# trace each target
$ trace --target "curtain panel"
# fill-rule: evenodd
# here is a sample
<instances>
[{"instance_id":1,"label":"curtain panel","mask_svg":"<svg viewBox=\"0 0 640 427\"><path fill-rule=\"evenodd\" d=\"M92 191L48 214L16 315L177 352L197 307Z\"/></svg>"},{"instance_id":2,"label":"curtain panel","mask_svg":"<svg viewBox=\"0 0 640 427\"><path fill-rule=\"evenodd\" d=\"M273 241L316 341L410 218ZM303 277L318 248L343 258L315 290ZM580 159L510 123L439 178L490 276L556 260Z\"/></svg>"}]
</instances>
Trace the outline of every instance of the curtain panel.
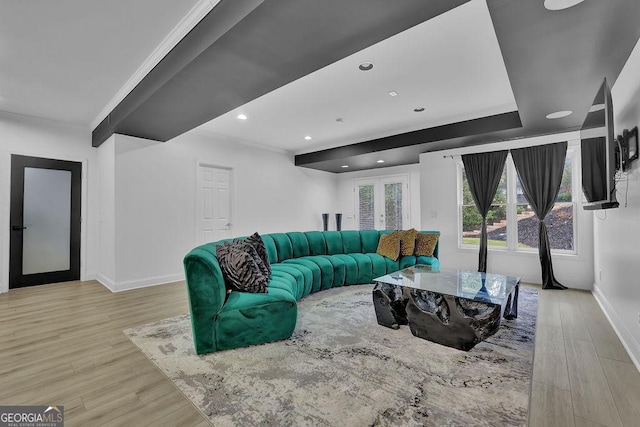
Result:
<instances>
[{"instance_id":1,"label":"curtain panel","mask_svg":"<svg viewBox=\"0 0 640 427\"><path fill-rule=\"evenodd\" d=\"M514 161L516 170L521 183L524 194L539 220L539 254L542 271L542 289L566 289L566 287L559 283L554 276L547 229L543 220L554 206L560 186L563 173L567 147L567 142L510 150Z\"/></svg>"},{"instance_id":2,"label":"curtain panel","mask_svg":"<svg viewBox=\"0 0 640 427\"><path fill-rule=\"evenodd\" d=\"M507 156L508 150L494 152L462 155L466 176L474 202L482 218L481 229L478 272L487 272L487 229L486 218L497 190Z\"/></svg>"}]
</instances>

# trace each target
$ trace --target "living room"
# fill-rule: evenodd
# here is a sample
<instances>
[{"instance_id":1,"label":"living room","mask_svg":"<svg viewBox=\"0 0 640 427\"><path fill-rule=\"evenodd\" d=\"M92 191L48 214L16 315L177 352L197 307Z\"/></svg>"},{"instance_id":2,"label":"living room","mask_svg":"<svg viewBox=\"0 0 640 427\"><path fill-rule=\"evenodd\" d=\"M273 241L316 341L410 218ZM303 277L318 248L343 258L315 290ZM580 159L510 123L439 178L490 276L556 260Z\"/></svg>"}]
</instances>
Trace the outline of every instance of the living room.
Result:
<instances>
[{"instance_id":1,"label":"living room","mask_svg":"<svg viewBox=\"0 0 640 427\"><path fill-rule=\"evenodd\" d=\"M417 162L389 167L384 164L376 164L365 170L335 173L295 165L295 155L300 153L252 143L200 129L191 130L164 143L115 133L95 149L92 145L92 128L89 123L81 124L48 118L44 112L25 113L22 107L12 108L10 96L0 92L0 170L2 175L0 193L3 202L11 198L11 154L69 160L83 163L80 281L85 282L97 281L122 302L129 290L151 287L184 280L183 256L199 243L197 216L197 171L200 164L224 167L232 171L232 220L231 237L289 231L322 230L322 213L331 213L330 227L335 230L334 213L343 213L342 229L356 229L354 184L357 180L395 176L406 177L409 193L408 208L409 222L403 227L441 231L439 262L449 268L476 269L477 249L461 245L458 192L460 155L568 141L569 149L579 154L580 135L577 129L486 144L420 152ZM555 275L567 287L592 292L636 368L640 362L639 291L633 284L639 272L635 239L640 236L638 168L635 163L618 186L619 209L593 212L582 209L583 198L575 198L575 250L570 254L553 254ZM637 126L640 121L640 48L636 41L621 71L613 78L611 86L616 132ZM489 250L489 270L521 277L523 282L540 283L540 263L536 252ZM5 242L0 252L0 306L2 318L10 319L11 301L16 292L9 287L9 246L10 212L8 203L3 203L0 218L5 227L0 230L0 241ZM161 298L161 286L151 292ZM575 182L576 194L581 194L580 183ZM11 34L1 36L10 44ZM595 86L587 97L594 98ZM2 335L12 335L14 331L3 331ZM181 301L186 306L186 293ZM13 404L3 399L0 404Z\"/></svg>"}]
</instances>

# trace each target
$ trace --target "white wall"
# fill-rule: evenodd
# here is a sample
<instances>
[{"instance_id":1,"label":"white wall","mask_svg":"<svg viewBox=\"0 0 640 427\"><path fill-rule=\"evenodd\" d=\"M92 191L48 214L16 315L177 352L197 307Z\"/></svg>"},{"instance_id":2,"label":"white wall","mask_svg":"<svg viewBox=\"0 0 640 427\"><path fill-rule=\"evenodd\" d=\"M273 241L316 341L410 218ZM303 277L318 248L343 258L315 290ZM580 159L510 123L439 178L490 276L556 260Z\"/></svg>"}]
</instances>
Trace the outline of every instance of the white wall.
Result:
<instances>
[{"instance_id":1,"label":"white wall","mask_svg":"<svg viewBox=\"0 0 640 427\"><path fill-rule=\"evenodd\" d=\"M97 279L110 289L114 288L116 281L116 273L115 256L116 252L115 239L115 141L116 137L115 134L97 148L98 178L98 205L99 209L98 224L98 241L97 260L98 268Z\"/></svg>"},{"instance_id":2,"label":"white wall","mask_svg":"<svg viewBox=\"0 0 640 427\"><path fill-rule=\"evenodd\" d=\"M518 140L460 149L425 153L420 156L421 180L420 184L422 221L423 226L428 224L428 228L441 231L439 257L443 267L476 270L478 263L478 249L458 248L457 169L457 163L461 154L499 150L568 141L570 147L575 147L579 144L577 132ZM591 214L582 209L580 200L577 209L577 225L578 229L576 240L577 255L552 255L554 272L560 283L572 288L591 289L593 284L593 239ZM537 251L529 253L489 249L487 261L489 271L507 275L519 276L523 281L541 284L541 268ZM575 173L573 179L580 179Z\"/></svg>"},{"instance_id":3,"label":"white wall","mask_svg":"<svg viewBox=\"0 0 640 427\"><path fill-rule=\"evenodd\" d=\"M0 292L8 292L9 256L9 219L10 176L11 154L17 154L74 161L83 163L82 217L83 217L81 248L81 280L89 280L95 278L97 270L97 217L98 213L97 192L97 152L91 145L91 134L89 130L72 125L29 117L0 111L0 201L0 273Z\"/></svg>"},{"instance_id":4,"label":"white wall","mask_svg":"<svg viewBox=\"0 0 640 427\"><path fill-rule=\"evenodd\" d=\"M617 198L621 206L617 209L596 212L594 221L595 281L594 292L621 339L634 360L636 367L640 368L640 279L640 201L640 164L636 160L628 176L628 182L617 183ZM640 124L640 41L636 46L612 89L615 119L615 132L620 135L625 127L630 129Z\"/></svg>"},{"instance_id":5,"label":"white wall","mask_svg":"<svg viewBox=\"0 0 640 427\"><path fill-rule=\"evenodd\" d=\"M354 179L384 177L398 175L407 175L409 178L409 196L410 224L403 228L407 229L412 228L421 229L420 200L420 167L419 164L381 168L362 171L358 171L337 174L337 204L335 212L331 211L330 225L329 229L335 229L335 219L333 213L338 212L343 212L342 229L355 229L356 227L354 212L355 208L354 191ZM428 228L428 221L425 226Z\"/></svg>"},{"instance_id":6,"label":"white wall","mask_svg":"<svg viewBox=\"0 0 640 427\"><path fill-rule=\"evenodd\" d=\"M256 231L263 233L290 231L318 230L322 228L321 212L335 211L336 175L294 166L293 156L227 140L221 137L195 131L183 135L165 143L161 143L119 135L115 135L115 276L111 284L104 283L115 291L183 279L182 259L186 253L196 245L196 167L198 161L233 169L233 236L247 235Z\"/></svg>"}]
</instances>

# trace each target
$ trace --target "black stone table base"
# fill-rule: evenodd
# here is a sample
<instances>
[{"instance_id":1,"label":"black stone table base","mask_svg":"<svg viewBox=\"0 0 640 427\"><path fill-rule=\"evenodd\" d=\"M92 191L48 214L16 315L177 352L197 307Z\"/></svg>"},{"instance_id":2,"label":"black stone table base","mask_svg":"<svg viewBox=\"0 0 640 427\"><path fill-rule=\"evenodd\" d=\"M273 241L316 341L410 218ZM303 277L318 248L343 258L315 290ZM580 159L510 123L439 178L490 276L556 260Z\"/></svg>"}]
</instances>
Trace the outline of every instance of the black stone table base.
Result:
<instances>
[{"instance_id":1,"label":"black stone table base","mask_svg":"<svg viewBox=\"0 0 640 427\"><path fill-rule=\"evenodd\" d=\"M502 310L501 305L486 301L479 301L417 289L382 283L378 283L373 289L373 297L377 320L380 325L396 329L403 324L408 324L413 335L434 342L461 350L468 351L478 343L495 333L499 329ZM503 316L508 319L517 318L517 302L519 285L515 287L505 306Z\"/></svg>"}]
</instances>

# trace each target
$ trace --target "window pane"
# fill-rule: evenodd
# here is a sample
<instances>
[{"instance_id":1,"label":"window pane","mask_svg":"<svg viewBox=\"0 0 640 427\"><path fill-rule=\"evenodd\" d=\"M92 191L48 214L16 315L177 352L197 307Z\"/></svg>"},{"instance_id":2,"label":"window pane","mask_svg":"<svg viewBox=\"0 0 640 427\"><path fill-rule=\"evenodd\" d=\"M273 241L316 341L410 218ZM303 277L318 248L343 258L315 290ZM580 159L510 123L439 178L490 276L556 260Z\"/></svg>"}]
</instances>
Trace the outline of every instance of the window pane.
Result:
<instances>
[{"instance_id":1,"label":"window pane","mask_svg":"<svg viewBox=\"0 0 640 427\"><path fill-rule=\"evenodd\" d=\"M545 219L545 223L548 231L548 236L551 249L562 250L574 250L573 221L573 204L557 203Z\"/></svg>"},{"instance_id":2,"label":"window pane","mask_svg":"<svg viewBox=\"0 0 640 427\"><path fill-rule=\"evenodd\" d=\"M493 206L489 211L487 218L487 230L488 246L493 247L506 247L507 226L506 223L506 206L501 205L499 206ZM474 245L479 246L479 242L481 231L481 225L482 219L476 207L474 206L466 206L462 208L463 210L463 244L468 245Z\"/></svg>"},{"instance_id":3,"label":"window pane","mask_svg":"<svg viewBox=\"0 0 640 427\"><path fill-rule=\"evenodd\" d=\"M402 183L387 183L384 185L385 191L385 218L386 220L385 229L390 230L402 230L402 218L403 214L402 209Z\"/></svg>"},{"instance_id":4,"label":"window pane","mask_svg":"<svg viewBox=\"0 0 640 427\"><path fill-rule=\"evenodd\" d=\"M574 250L573 223L573 204L557 203L547 216L544 221L547 227L550 248L553 250ZM538 248L539 242L539 222L536 216L527 217L518 215L518 248Z\"/></svg>"},{"instance_id":5,"label":"window pane","mask_svg":"<svg viewBox=\"0 0 640 427\"><path fill-rule=\"evenodd\" d=\"M370 230L375 229L374 222L374 185L364 185L359 187L359 230Z\"/></svg>"}]
</instances>

